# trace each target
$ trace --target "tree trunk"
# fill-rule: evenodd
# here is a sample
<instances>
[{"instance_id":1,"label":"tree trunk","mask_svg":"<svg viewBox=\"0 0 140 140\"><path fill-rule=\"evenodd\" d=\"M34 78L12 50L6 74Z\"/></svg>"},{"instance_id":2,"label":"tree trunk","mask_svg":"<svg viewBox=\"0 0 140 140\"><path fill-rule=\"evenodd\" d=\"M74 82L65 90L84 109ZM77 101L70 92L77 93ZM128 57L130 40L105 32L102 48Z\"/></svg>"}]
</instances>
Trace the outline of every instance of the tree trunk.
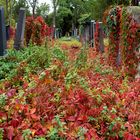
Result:
<instances>
[{"instance_id":1,"label":"tree trunk","mask_svg":"<svg viewBox=\"0 0 140 140\"><path fill-rule=\"evenodd\" d=\"M57 5L56 0L53 0L53 9L54 7L53 16L53 27L54 33L53 37L56 38L56 10L57 6L56 3Z\"/></svg>"},{"instance_id":2,"label":"tree trunk","mask_svg":"<svg viewBox=\"0 0 140 140\"><path fill-rule=\"evenodd\" d=\"M33 0L32 13L33 11L33 17L35 17L35 11L37 0Z\"/></svg>"},{"instance_id":3,"label":"tree trunk","mask_svg":"<svg viewBox=\"0 0 140 140\"><path fill-rule=\"evenodd\" d=\"M38 1L39 0L28 0L29 4L30 4L32 9L32 13L33 17L35 17L35 13L36 5Z\"/></svg>"},{"instance_id":4,"label":"tree trunk","mask_svg":"<svg viewBox=\"0 0 140 140\"><path fill-rule=\"evenodd\" d=\"M33 17L35 17L35 5L34 7L33 5L32 10Z\"/></svg>"},{"instance_id":5,"label":"tree trunk","mask_svg":"<svg viewBox=\"0 0 140 140\"><path fill-rule=\"evenodd\" d=\"M53 19L53 27L57 26L56 25L56 7L54 8Z\"/></svg>"},{"instance_id":6,"label":"tree trunk","mask_svg":"<svg viewBox=\"0 0 140 140\"><path fill-rule=\"evenodd\" d=\"M10 17L9 21L9 25L11 24L12 14L12 9L13 11L12 7L13 9L13 4L14 4L13 0L10 0L10 6L9 17Z\"/></svg>"}]
</instances>

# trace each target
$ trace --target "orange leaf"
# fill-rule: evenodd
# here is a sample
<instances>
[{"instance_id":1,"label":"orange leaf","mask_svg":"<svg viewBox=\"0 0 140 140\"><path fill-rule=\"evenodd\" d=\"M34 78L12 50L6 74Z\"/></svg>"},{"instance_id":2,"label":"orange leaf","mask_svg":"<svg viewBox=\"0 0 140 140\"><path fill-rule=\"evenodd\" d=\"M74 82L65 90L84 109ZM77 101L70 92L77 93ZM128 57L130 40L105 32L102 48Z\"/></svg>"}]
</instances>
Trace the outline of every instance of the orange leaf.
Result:
<instances>
[{"instance_id":1,"label":"orange leaf","mask_svg":"<svg viewBox=\"0 0 140 140\"><path fill-rule=\"evenodd\" d=\"M30 114L34 114L36 112L36 108L34 108L30 110Z\"/></svg>"}]
</instances>

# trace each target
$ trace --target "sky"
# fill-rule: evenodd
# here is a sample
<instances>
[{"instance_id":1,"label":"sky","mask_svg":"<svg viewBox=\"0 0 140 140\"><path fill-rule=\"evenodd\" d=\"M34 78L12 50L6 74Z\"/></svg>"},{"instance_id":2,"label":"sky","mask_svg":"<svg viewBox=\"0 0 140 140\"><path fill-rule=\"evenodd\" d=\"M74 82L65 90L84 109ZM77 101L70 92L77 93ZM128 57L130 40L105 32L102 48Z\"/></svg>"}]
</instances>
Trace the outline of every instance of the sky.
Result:
<instances>
[{"instance_id":1,"label":"sky","mask_svg":"<svg viewBox=\"0 0 140 140\"><path fill-rule=\"evenodd\" d=\"M51 0L37 0L40 2L38 3L42 3L47 2L45 3L51 4Z\"/></svg>"}]
</instances>

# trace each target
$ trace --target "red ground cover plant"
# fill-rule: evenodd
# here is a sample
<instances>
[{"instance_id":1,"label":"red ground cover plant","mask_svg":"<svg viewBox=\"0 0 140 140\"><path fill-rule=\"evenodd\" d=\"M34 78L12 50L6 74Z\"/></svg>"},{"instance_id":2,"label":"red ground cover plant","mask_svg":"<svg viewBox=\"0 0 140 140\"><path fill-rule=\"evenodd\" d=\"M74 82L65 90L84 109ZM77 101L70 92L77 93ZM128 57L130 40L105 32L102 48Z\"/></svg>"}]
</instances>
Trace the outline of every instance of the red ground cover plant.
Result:
<instances>
[{"instance_id":1,"label":"red ground cover plant","mask_svg":"<svg viewBox=\"0 0 140 140\"><path fill-rule=\"evenodd\" d=\"M6 93L5 102L2 102L0 108L0 128L3 128L4 132L4 139L12 139L16 140L25 139L33 139L36 137L43 137L47 139L64 139L71 140L82 139L89 140L93 139L98 140L110 139L108 140L133 139L140 140L140 103L139 105L140 97L140 87L139 80L135 81L129 81L127 78L123 79L122 75L115 72L107 64L105 57L97 54L94 50L91 55L91 48L88 49L88 66L81 70L81 68L75 68L71 65L65 67L65 62L61 61L58 59L53 60L52 65L56 67L48 68L37 76L38 75L30 75L30 81L23 78L23 74L19 72L18 79L23 86L14 86L8 81L2 84L6 87L0 90L0 95ZM20 65L23 67L26 65Z\"/></svg>"}]
</instances>

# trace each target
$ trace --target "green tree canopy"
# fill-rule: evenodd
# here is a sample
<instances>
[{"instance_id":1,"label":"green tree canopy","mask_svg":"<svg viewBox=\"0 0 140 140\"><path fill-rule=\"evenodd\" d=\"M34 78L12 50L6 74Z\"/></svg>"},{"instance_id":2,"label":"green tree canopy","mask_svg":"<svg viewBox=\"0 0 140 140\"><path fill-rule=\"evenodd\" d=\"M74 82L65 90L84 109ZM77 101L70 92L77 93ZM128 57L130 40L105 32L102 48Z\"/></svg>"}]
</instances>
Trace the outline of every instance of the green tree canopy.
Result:
<instances>
[{"instance_id":1,"label":"green tree canopy","mask_svg":"<svg viewBox=\"0 0 140 140\"><path fill-rule=\"evenodd\" d=\"M37 6L36 13L37 16L43 16L41 17L46 18L49 12L49 8L50 8L48 4L46 3L41 3L41 5Z\"/></svg>"}]
</instances>

